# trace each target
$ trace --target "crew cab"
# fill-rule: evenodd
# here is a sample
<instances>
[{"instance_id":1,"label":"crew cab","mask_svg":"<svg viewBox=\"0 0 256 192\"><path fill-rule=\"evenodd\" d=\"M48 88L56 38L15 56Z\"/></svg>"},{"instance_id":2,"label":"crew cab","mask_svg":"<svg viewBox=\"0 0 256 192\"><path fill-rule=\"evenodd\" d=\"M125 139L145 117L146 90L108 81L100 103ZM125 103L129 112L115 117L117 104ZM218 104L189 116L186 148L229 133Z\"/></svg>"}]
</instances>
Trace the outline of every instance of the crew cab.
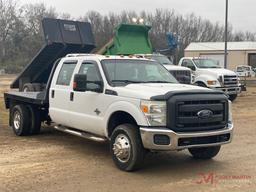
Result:
<instances>
[{"instance_id":1,"label":"crew cab","mask_svg":"<svg viewBox=\"0 0 256 192\"><path fill-rule=\"evenodd\" d=\"M178 65L190 68L195 77L194 78L194 84L199 86L206 87L213 89L221 90L222 91L229 96L229 100L234 101L237 97L237 96L241 91L241 87L237 74L233 71L222 68L219 66L218 62L212 59L196 57L185 57L180 60Z\"/></svg>"},{"instance_id":2,"label":"crew cab","mask_svg":"<svg viewBox=\"0 0 256 192\"><path fill-rule=\"evenodd\" d=\"M70 54L55 62L44 90L39 92L22 92L12 91L4 94L6 108L10 111L9 123L14 132L18 136L34 135L40 133L41 122L46 122L54 128L61 131L78 136L100 142L109 142L111 154L115 164L120 170L131 171L140 167L147 152L152 151L177 151L188 149L192 156L198 159L210 159L217 155L222 145L232 142L233 126L231 114L231 103L223 92L196 86L180 84L175 79L163 66L152 60L142 58L123 56L106 56L86 54Z\"/></svg>"}]
</instances>

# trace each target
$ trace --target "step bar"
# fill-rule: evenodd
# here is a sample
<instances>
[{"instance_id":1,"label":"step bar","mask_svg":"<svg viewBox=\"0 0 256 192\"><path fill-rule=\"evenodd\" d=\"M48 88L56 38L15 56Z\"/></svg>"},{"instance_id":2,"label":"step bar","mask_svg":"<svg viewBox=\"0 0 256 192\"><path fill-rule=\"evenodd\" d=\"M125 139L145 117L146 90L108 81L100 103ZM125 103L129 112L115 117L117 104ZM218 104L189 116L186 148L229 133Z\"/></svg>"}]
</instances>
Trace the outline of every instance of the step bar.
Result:
<instances>
[{"instance_id":1,"label":"step bar","mask_svg":"<svg viewBox=\"0 0 256 192\"><path fill-rule=\"evenodd\" d=\"M107 140L107 138L98 136L84 131L77 130L77 129L70 128L63 126L59 125L55 125L57 126L54 126L54 129L67 133L87 139L98 142L106 142Z\"/></svg>"}]
</instances>

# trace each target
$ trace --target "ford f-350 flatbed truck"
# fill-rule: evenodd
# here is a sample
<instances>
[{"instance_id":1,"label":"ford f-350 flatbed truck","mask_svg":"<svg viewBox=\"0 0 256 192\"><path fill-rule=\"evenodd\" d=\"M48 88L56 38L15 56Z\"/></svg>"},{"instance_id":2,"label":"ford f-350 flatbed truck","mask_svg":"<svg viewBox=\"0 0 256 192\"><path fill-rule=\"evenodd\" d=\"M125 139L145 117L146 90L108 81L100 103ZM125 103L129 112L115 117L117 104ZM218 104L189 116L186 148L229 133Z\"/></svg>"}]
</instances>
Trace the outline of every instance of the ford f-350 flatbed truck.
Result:
<instances>
[{"instance_id":1,"label":"ford f-350 flatbed truck","mask_svg":"<svg viewBox=\"0 0 256 192\"><path fill-rule=\"evenodd\" d=\"M107 56L84 54L70 54L54 62L53 66L44 90L40 92L9 92L4 94L6 108L10 110L10 118L9 123L15 134L19 136L32 135L40 133L41 122L46 122L61 131L96 141L109 141L112 158L117 167L122 170L131 171L140 167L147 152L152 151L168 151L188 149L194 158L209 159L217 155L222 144L230 143L232 139L233 127L231 112L231 104L226 95L218 91L196 86L179 84L171 74L161 65L152 60L128 56Z\"/></svg>"}]
</instances>

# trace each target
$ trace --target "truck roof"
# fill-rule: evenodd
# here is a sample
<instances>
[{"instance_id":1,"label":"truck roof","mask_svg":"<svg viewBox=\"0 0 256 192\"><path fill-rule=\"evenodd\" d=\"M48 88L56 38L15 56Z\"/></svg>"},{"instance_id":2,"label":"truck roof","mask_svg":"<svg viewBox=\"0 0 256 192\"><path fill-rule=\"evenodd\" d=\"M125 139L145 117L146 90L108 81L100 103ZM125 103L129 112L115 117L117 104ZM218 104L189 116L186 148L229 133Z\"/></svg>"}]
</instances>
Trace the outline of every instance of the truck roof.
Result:
<instances>
[{"instance_id":1,"label":"truck roof","mask_svg":"<svg viewBox=\"0 0 256 192\"><path fill-rule=\"evenodd\" d=\"M88 57L92 59L98 60L102 61L100 60L113 59L125 59L138 60L142 60L155 61L153 60L141 57L137 55L131 55L127 56L121 55L107 55L91 54L85 54L73 53L75 54L70 54L66 55L63 59L68 59L66 60L73 59L88 59Z\"/></svg>"}]
</instances>

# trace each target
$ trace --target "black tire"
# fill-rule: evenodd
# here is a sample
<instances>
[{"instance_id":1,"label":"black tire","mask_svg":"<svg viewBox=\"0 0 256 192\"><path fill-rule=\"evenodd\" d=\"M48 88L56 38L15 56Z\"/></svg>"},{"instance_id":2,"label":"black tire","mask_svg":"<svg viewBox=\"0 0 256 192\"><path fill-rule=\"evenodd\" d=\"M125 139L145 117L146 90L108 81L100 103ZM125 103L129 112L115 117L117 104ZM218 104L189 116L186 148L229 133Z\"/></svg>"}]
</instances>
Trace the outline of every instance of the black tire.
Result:
<instances>
[{"instance_id":1,"label":"black tire","mask_svg":"<svg viewBox=\"0 0 256 192\"><path fill-rule=\"evenodd\" d=\"M110 145L110 147L112 158L115 164L120 170L127 171L132 171L136 170L140 168L143 162L146 152L144 148L143 147L140 136L138 131L138 127L134 125L128 124L124 124L117 126L114 130L111 136ZM126 142L127 140L130 147L130 148L128 157L126 158L121 159L115 152L116 151L114 148L115 144L119 143L115 140L122 139L122 137L125 137L124 143L126 146Z\"/></svg>"},{"instance_id":2,"label":"black tire","mask_svg":"<svg viewBox=\"0 0 256 192\"><path fill-rule=\"evenodd\" d=\"M229 95L229 100L233 102L237 97L237 95L235 94L233 95Z\"/></svg>"},{"instance_id":3,"label":"black tire","mask_svg":"<svg viewBox=\"0 0 256 192\"><path fill-rule=\"evenodd\" d=\"M30 134L30 119L29 112L28 108L24 105L17 105L13 107L11 111L11 126L14 132L17 136L25 136Z\"/></svg>"},{"instance_id":4,"label":"black tire","mask_svg":"<svg viewBox=\"0 0 256 192\"><path fill-rule=\"evenodd\" d=\"M39 92L42 91L42 84L38 83L33 83L32 86L33 84L33 88L35 92Z\"/></svg>"},{"instance_id":5,"label":"black tire","mask_svg":"<svg viewBox=\"0 0 256 192\"><path fill-rule=\"evenodd\" d=\"M192 156L196 159L210 159L214 157L219 153L221 146L212 146L214 147L210 147L194 148L190 148L188 149Z\"/></svg>"},{"instance_id":6,"label":"black tire","mask_svg":"<svg viewBox=\"0 0 256 192\"><path fill-rule=\"evenodd\" d=\"M34 91L34 87L31 83L28 83L24 84L24 85L22 89L23 92L34 92L35 90Z\"/></svg>"},{"instance_id":7,"label":"black tire","mask_svg":"<svg viewBox=\"0 0 256 192\"><path fill-rule=\"evenodd\" d=\"M40 133L41 125L41 119L40 112L37 108L29 106L28 107L30 112L31 118L30 134L31 135L35 135Z\"/></svg>"},{"instance_id":8,"label":"black tire","mask_svg":"<svg viewBox=\"0 0 256 192\"><path fill-rule=\"evenodd\" d=\"M202 82L196 82L195 85L202 87L208 87Z\"/></svg>"}]
</instances>

